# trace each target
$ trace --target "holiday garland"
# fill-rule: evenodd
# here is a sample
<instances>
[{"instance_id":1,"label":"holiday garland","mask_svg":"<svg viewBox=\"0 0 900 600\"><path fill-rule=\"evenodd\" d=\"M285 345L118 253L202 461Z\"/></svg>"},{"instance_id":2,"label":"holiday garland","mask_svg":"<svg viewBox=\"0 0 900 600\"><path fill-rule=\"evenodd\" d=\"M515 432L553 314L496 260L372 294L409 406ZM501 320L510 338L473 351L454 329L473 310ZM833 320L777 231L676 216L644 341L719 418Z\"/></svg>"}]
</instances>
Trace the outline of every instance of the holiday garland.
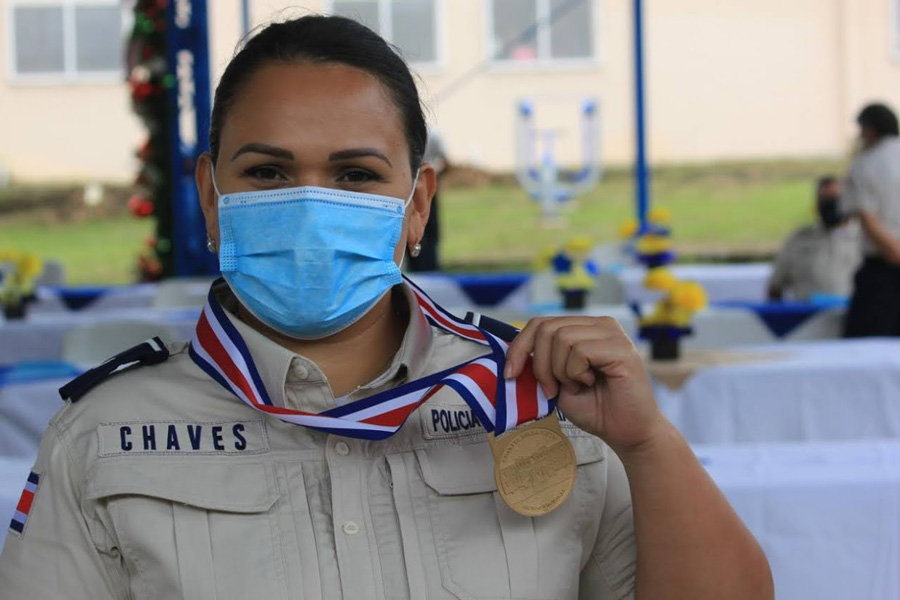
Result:
<instances>
[{"instance_id":1,"label":"holiday garland","mask_svg":"<svg viewBox=\"0 0 900 600\"><path fill-rule=\"evenodd\" d=\"M171 133L169 125L171 118L167 92L176 82L169 69L166 51L166 12L168 0L137 0L134 9L134 24L127 47L128 82L133 110L141 119L147 131L147 139L136 152L141 164L134 186L134 192L128 203L129 210L138 218L156 217L156 236L148 239L139 259L138 269L141 281L152 281L172 274L173 268L172 248L174 187L169 173L170 163Z\"/></svg>"}]
</instances>

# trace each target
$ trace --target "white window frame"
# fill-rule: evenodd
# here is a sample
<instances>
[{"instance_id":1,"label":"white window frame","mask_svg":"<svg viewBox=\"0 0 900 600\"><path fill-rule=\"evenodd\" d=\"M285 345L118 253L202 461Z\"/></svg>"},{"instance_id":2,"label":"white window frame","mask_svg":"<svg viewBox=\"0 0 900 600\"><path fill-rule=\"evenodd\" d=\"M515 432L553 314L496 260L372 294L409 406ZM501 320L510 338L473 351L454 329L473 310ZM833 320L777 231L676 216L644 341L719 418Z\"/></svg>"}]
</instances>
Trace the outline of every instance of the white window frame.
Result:
<instances>
[{"instance_id":1,"label":"white window frame","mask_svg":"<svg viewBox=\"0 0 900 600\"><path fill-rule=\"evenodd\" d=\"M403 56L417 71L424 74L431 74L441 72L445 67L445 43L444 24L446 23L445 0L433 0L435 20L434 26L435 36L435 61L415 61L411 57ZM391 0L366 0L372 2L377 3L380 34L388 43L393 43L393 36L391 14ZM334 0L326 0L325 9L328 14L334 14Z\"/></svg>"},{"instance_id":2,"label":"white window frame","mask_svg":"<svg viewBox=\"0 0 900 600\"><path fill-rule=\"evenodd\" d=\"M893 58L895 63L900 63L900 0L890 0L891 20L891 34L889 38L891 46L890 54Z\"/></svg>"},{"instance_id":3,"label":"white window frame","mask_svg":"<svg viewBox=\"0 0 900 600\"><path fill-rule=\"evenodd\" d=\"M493 70L516 72L542 70L572 70L576 71L594 69L602 64L604 56L602 45L602 38L598 37L597 32L601 31L602 0L585 0L592 3L591 30L593 37L592 56L575 58L553 58L550 54L551 48L550 31L549 27L541 27L537 33L538 58L531 60L522 60L495 58L495 54L499 50L494 43L494 0L482 0L485 17L485 47L487 54L486 58L490 63ZM534 0L537 4L537 19L542 22L550 17L550 0Z\"/></svg>"},{"instance_id":4,"label":"white window frame","mask_svg":"<svg viewBox=\"0 0 900 600\"><path fill-rule=\"evenodd\" d=\"M116 0L6 0L6 12L5 16L7 39L6 49L8 81L13 84L43 85L113 83L122 83L126 69L124 65L119 69L107 71L92 71L78 70L76 66L76 41L75 6L111 6L119 8L123 15L122 22L123 57L125 49L125 37L133 22L130 9L133 3ZM40 6L61 7L63 11L64 70L60 72L38 73L19 73L16 67L16 33L14 25L14 12L17 7L38 7Z\"/></svg>"}]
</instances>

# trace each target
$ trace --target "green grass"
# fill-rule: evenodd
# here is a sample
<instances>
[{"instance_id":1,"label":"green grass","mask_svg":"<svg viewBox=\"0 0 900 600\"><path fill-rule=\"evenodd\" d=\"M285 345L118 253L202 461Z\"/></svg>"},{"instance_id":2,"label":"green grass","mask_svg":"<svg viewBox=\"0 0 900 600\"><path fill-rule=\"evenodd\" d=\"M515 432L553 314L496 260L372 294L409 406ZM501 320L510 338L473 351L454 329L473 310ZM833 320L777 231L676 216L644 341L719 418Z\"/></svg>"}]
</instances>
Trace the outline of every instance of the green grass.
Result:
<instances>
[{"instance_id":1,"label":"green grass","mask_svg":"<svg viewBox=\"0 0 900 600\"><path fill-rule=\"evenodd\" d=\"M131 282L135 281L136 259L143 246L145 238L152 233L154 223L148 219L138 220L128 215L100 220L90 220L69 224L47 224L34 220L21 218L0 221L0 248L9 248L36 253L45 258L60 260L65 266L68 284L106 284Z\"/></svg>"},{"instance_id":2,"label":"green grass","mask_svg":"<svg viewBox=\"0 0 900 600\"><path fill-rule=\"evenodd\" d=\"M771 254L794 228L814 219L812 204L814 181L821 173L840 172L839 163L821 162L730 165L666 169L654 174L652 186L654 202L669 208L672 214L676 250L691 256L724 257L737 254L747 256ZM620 224L634 213L633 184L628 173L614 172L607 175L596 189L574 202L563 214L564 228L544 228L538 223L539 207L518 187L497 185L474 190L452 189L442 193L441 213L443 237L442 258L451 267L461 264L526 268L535 254L543 247L563 244L573 234L585 234L598 243L615 241Z\"/></svg>"},{"instance_id":3,"label":"green grass","mask_svg":"<svg viewBox=\"0 0 900 600\"><path fill-rule=\"evenodd\" d=\"M807 161L734 164L668 168L655 172L652 189L655 203L667 206L673 214L675 246L683 255L708 259L772 254L793 228L813 220L812 204L814 179L823 173L841 173L844 166L832 161ZM633 211L633 187L630 175L622 170L608 173L596 190L574 202L563 215L564 228L544 228L538 223L539 208L518 186L497 184L472 189L450 188L441 195L442 258L450 270L527 269L536 253L545 247L564 243L573 234L586 234L598 243L615 241L619 226ZM67 224L52 223L44 212L39 216L0 216L0 247L38 252L41 256L63 260L71 284L102 283L133 282L137 255L153 227L152 220L138 220L126 215L78 220Z\"/></svg>"}]
</instances>

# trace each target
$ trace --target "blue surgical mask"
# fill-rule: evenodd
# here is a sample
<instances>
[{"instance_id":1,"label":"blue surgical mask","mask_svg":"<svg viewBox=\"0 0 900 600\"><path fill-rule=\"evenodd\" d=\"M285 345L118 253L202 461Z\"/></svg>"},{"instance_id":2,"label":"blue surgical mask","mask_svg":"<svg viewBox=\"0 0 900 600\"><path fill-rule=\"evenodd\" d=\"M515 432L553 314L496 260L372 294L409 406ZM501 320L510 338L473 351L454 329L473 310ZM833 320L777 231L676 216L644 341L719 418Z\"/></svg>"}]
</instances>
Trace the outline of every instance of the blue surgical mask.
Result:
<instances>
[{"instance_id":1,"label":"blue surgical mask","mask_svg":"<svg viewBox=\"0 0 900 600\"><path fill-rule=\"evenodd\" d=\"M218 252L222 275L242 304L258 319L273 329L290 337L307 340L324 338L345 329L360 319L395 285L402 281L401 272L393 257L395 248L401 237L405 208L413 199L418 173L407 201L391 197L310 186L219 195L217 187L220 241Z\"/></svg>"}]
</instances>

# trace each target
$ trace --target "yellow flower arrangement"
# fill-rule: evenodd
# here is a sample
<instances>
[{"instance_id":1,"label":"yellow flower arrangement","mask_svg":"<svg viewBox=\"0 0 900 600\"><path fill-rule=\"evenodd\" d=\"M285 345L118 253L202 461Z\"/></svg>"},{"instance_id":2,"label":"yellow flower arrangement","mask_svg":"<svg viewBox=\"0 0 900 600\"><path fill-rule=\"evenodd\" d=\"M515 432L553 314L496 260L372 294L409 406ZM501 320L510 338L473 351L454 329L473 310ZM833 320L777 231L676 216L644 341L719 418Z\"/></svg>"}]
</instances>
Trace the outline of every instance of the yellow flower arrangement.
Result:
<instances>
[{"instance_id":1,"label":"yellow flower arrangement","mask_svg":"<svg viewBox=\"0 0 900 600\"><path fill-rule=\"evenodd\" d=\"M0 271L3 275L0 279L0 304L5 306L18 304L22 302L33 292L38 278L43 271L44 266L41 258L34 254L21 252L13 250L0 250Z\"/></svg>"},{"instance_id":2,"label":"yellow flower arrangement","mask_svg":"<svg viewBox=\"0 0 900 600\"><path fill-rule=\"evenodd\" d=\"M669 273L665 275L661 273L656 276L662 281L671 276L671 285L666 296L658 302L651 314L640 319L641 327L661 326L688 329L695 313L707 306L707 295L702 286L695 282L689 281L678 281Z\"/></svg>"},{"instance_id":3,"label":"yellow flower arrangement","mask_svg":"<svg viewBox=\"0 0 900 600\"><path fill-rule=\"evenodd\" d=\"M639 254L648 255L653 255L665 253L671 249L672 243L669 237L653 234L646 234L639 238L636 244L636 248Z\"/></svg>"},{"instance_id":4,"label":"yellow flower arrangement","mask_svg":"<svg viewBox=\"0 0 900 600\"><path fill-rule=\"evenodd\" d=\"M635 219L631 218L620 225L618 233L620 238L625 239L629 239L635 236L638 231L639 227L639 222Z\"/></svg>"},{"instance_id":5,"label":"yellow flower arrangement","mask_svg":"<svg viewBox=\"0 0 900 600\"><path fill-rule=\"evenodd\" d=\"M671 301L673 305L679 308L693 313L703 309L707 306L708 302L707 294L702 286L696 282L688 281L680 281L671 289Z\"/></svg>"},{"instance_id":6,"label":"yellow flower arrangement","mask_svg":"<svg viewBox=\"0 0 900 600\"><path fill-rule=\"evenodd\" d=\"M660 206L656 206L649 211L647 217L648 222L655 225L667 227L672 223L672 216L670 211L668 208Z\"/></svg>"},{"instance_id":7,"label":"yellow flower arrangement","mask_svg":"<svg viewBox=\"0 0 900 600\"><path fill-rule=\"evenodd\" d=\"M580 235L578 236L574 236L567 241L564 247L565 251L581 258L585 258L592 248L594 244L588 236Z\"/></svg>"},{"instance_id":8,"label":"yellow flower arrangement","mask_svg":"<svg viewBox=\"0 0 900 600\"><path fill-rule=\"evenodd\" d=\"M674 275L666 267L658 267L648 270L644 280L644 288L666 292L675 287L678 282Z\"/></svg>"},{"instance_id":9,"label":"yellow flower arrangement","mask_svg":"<svg viewBox=\"0 0 900 600\"><path fill-rule=\"evenodd\" d=\"M552 268L552 262L559 250L555 247L549 246L542 249L535 258L533 265L533 270L539 273L548 270Z\"/></svg>"}]
</instances>

